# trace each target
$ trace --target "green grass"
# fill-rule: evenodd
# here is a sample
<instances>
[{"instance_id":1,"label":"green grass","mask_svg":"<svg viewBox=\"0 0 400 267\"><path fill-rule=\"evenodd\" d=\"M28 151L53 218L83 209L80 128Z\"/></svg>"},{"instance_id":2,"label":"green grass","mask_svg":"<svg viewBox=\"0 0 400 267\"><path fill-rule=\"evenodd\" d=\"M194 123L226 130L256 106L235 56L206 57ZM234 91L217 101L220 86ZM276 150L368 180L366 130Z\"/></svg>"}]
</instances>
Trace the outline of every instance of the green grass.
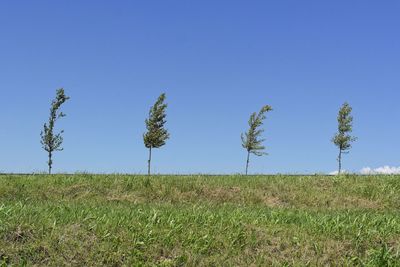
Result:
<instances>
[{"instance_id":1,"label":"green grass","mask_svg":"<svg viewBox=\"0 0 400 267\"><path fill-rule=\"evenodd\" d=\"M62 175L0 176L0 266L42 265L61 266L223 266L313 266L320 265L343 266L400 266L400 176L346 176L340 177L316 176L154 176L150 178L143 176L78 174L74 175Z\"/></svg>"}]
</instances>

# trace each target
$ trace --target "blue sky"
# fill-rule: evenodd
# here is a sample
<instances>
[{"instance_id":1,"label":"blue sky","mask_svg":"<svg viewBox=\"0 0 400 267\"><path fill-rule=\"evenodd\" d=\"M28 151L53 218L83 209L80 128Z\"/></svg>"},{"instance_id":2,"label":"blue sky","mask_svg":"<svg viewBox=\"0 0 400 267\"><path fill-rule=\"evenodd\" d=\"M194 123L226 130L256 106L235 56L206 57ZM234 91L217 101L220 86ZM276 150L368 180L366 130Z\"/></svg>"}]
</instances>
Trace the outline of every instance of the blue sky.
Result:
<instances>
[{"instance_id":1,"label":"blue sky","mask_svg":"<svg viewBox=\"0 0 400 267\"><path fill-rule=\"evenodd\" d=\"M46 171L46 153L41 149L39 133L48 116L49 106L57 88L64 87L71 99L62 107L67 116L59 121L58 128L64 130L64 151L55 154L54 172L85 171L103 173L119 172L145 173L147 156L142 140L144 121L150 107L161 92L166 92L169 105L167 126L172 137L164 147L153 152L153 171L161 173L238 173L244 171L246 154L241 146L240 135L246 128L249 115L267 103L274 108L265 121L265 134L268 156L251 158L250 173L302 173L331 172L337 168L337 150L330 141L336 130L336 115L341 104L347 100L354 108L354 134L359 138L349 155L344 156L344 170L357 171L364 167L399 166L400 100L400 1L147 1L0 1L0 172Z\"/></svg>"}]
</instances>

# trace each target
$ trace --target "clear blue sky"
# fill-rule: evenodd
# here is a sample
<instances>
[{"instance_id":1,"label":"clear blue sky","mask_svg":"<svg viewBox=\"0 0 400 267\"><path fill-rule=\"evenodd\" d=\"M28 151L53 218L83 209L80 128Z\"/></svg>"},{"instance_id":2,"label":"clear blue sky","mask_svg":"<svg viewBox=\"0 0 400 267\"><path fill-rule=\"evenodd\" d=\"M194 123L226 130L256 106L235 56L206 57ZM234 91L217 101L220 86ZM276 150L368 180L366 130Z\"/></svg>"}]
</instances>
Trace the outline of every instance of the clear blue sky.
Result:
<instances>
[{"instance_id":1,"label":"clear blue sky","mask_svg":"<svg viewBox=\"0 0 400 267\"><path fill-rule=\"evenodd\" d=\"M356 172L364 167L400 166L400 130L400 1L393 1L127 1L10 1L0 2L0 172L46 171L46 153L41 149L39 133L48 116L49 106L57 88L64 87L71 99L62 107L67 116L59 121L58 127L65 130L64 151L55 154L54 172L89 171L103 173L115 172L146 173L147 150L143 146L144 121L150 107L161 92L166 92L169 105L167 126L172 136L165 147L154 151L154 173L236 173L244 171L246 152L241 148L240 135L246 128L249 115L265 104L270 104L274 109L265 122L265 135L269 156L251 158L250 173L300 173L331 172L337 168L337 150L330 141L336 130L336 117L339 106L347 100L354 108L354 134L359 138L349 155L344 156L344 169Z\"/></svg>"}]
</instances>

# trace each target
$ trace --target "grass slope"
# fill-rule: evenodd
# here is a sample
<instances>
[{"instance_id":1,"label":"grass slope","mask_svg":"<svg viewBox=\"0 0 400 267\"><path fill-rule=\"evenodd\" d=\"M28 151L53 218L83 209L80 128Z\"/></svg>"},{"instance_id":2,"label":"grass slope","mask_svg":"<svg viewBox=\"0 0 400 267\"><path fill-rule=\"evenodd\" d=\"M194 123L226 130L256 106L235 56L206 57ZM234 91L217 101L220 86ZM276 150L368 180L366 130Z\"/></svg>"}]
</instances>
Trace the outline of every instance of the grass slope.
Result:
<instances>
[{"instance_id":1,"label":"grass slope","mask_svg":"<svg viewBox=\"0 0 400 267\"><path fill-rule=\"evenodd\" d=\"M149 178L142 176L76 174L78 175L64 175L0 176L0 265L109 266L286 266L322 265L400 266L400 176L348 176L344 177L308 176L156 176Z\"/></svg>"}]
</instances>

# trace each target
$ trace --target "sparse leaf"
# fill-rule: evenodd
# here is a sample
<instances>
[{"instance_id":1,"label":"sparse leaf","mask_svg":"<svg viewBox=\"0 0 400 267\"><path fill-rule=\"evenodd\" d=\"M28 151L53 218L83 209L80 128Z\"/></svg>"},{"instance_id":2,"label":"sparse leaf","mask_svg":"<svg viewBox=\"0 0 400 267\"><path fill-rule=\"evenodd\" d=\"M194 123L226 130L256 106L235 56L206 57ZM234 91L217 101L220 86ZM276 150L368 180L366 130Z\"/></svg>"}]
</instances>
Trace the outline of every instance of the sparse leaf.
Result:
<instances>
[{"instance_id":1,"label":"sparse leaf","mask_svg":"<svg viewBox=\"0 0 400 267\"><path fill-rule=\"evenodd\" d=\"M259 156L268 154L264 152L265 148L262 144L266 139L260 139L264 129L260 128L263 124L263 122L266 117L266 113L273 110L270 105L266 105L261 108L258 114L255 112L251 114L248 122L249 128L247 132L241 134L242 147L246 149L248 153L247 157L246 168L246 174L247 174L249 159L249 155L252 154Z\"/></svg>"},{"instance_id":2,"label":"sparse leaf","mask_svg":"<svg viewBox=\"0 0 400 267\"><path fill-rule=\"evenodd\" d=\"M69 99L69 97L65 95L63 88L57 90L56 94L56 98L52 101L50 110L50 114L48 124L44 122L43 130L40 135L41 137L41 143L43 148L48 154L48 160L49 174L51 173L52 163L53 163L52 158L52 153L55 151L61 151L64 149L61 147L63 140L61 134L65 131L61 130L60 133L54 134L55 123L59 117L60 118L67 116L63 112L59 112L59 109L63 103Z\"/></svg>"},{"instance_id":3,"label":"sparse leaf","mask_svg":"<svg viewBox=\"0 0 400 267\"><path fill-rule=\"evenodd\" d=\"M338 174L342 173L341 172L342 154L348 154L352 146L352 142L356 141L358 139L355 137L350 135L352 131L353 125L352 127L353 119L351 114L352 108L346 101L340 109L338 115L337 119L338 123L338 131L332 139L332 142L339 148L338 163L339 163Z\"/></svg>"}]
</instances>

